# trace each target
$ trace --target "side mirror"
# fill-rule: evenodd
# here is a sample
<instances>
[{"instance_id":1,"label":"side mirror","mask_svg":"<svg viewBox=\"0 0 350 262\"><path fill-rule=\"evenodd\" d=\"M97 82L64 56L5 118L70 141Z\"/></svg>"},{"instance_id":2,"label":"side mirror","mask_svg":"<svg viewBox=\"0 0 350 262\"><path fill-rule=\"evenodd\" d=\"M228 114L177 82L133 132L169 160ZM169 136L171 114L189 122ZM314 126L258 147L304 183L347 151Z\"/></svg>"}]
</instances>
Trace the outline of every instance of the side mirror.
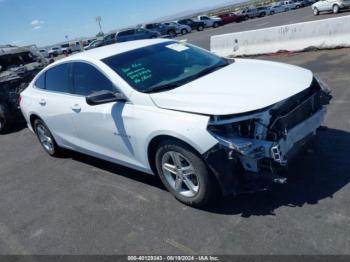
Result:
<instances>
[{"instance_id":1,"label":"side mirror","mask_svg":"<svg viewBox=\"0 0 350 262\"><path fill-rule=\"evenodd\" d=\"M87 104L92 105L97 105L109 103L114 102L123 102L127 101L126 97L123 94L119 93L114 93L110 91L105 90L101 90L103 91L96 92L86 97L86 100Z\"/></svg>"}]
</instances>

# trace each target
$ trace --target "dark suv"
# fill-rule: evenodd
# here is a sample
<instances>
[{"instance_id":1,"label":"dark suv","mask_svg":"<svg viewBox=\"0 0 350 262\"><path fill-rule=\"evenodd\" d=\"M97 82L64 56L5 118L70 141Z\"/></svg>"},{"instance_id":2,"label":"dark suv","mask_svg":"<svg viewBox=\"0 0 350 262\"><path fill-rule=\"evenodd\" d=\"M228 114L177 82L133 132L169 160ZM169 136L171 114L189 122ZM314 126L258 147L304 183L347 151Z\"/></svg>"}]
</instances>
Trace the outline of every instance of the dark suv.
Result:
<instances>
[{"instance_id":1,"label":"dark suv","mask_svg":"<svg viewBox=\"0 0 350 262\"><path fill-rule=\"evenodd\" d=\"M160 36L160 33L153 31L148 30L143 28L137 28L133 29L129 29L118 32L115 37L115 41L118 42L123 42L135 40L147 39L151 39L156 38Z\"/></svg>"},{"instance_id":2,"label":"dark suv","mask_svg":"<svg viewBox=\"0 0 350 262\"><path fill-rule=\"evenodd\" d=\"M173 26L164 24L162 23L149 23L151 24L146 24L141 27L143 28L152 31L156 31L160 33L162 35L167 35L171 37L175 37L176 36L178 32L177 33L177 28Z\"/></svg>"},{"instance_id":3,"label":"dark suv","mask_svg":"<svg viewBox=\"0 0 350 262\"><path fill-rule=\"evenodd\" d=\"M184 19L177 21L179 24L187 25L191 27L193 29L191 30L203 31L203 30L205 27L205 23L200 21L195 21L191 19Z\"/></svg>"}]
</instances>

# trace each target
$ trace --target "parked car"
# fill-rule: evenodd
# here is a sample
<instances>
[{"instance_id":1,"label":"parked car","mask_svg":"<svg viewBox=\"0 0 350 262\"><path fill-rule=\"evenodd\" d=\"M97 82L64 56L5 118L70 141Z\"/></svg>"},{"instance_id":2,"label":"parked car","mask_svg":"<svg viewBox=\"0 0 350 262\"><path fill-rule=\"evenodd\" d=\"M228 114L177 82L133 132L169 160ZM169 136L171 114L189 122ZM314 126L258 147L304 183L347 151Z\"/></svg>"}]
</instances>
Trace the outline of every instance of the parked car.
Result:
<instances>
[{"instance_id":1,"label":"parked car","mask_svg":"<svg viewBox=\"0 0 350 262\"><path fill-rule=\"evenodd\" d=\"M115 42L123 42L135 40L147 39L151 39L155 38L160 37L160 33L155 31L151 31L143 28L133 28L131 29L123 30L119 32L116 33L115 38Z\"/></svg>"},{"instance_id":2,"label":"parked car","mask_svg":"<svg viewBox=\"0 0 350 262\"><path fill-rule=\"evenodd\" d=\"M207 27L211 27L215 28L221 25L223 25L223 20L222 22L221 18L214 16L200 15L197 17L198 21L204 22L206 28Z\"/></svg>"},{"instance_id":3,"label":"parked car","mask_svg":"<svg viewBox=\"0 0 350 262\"><path fill-rule=\"evenodd\" d=\"M255 8L250 9L246 8L248 9L243 9L236 13L239 15L245 18L243 19L245 20L249 20L247 19L255 18L259 16L259 13L257 9Z\"/></svg>"},{"instance_id":4,"label":"parked car","mask_svg":"<svg viewBox=\"0 0 350 262\"><path fill-rule=\"evenodd\" d=\"M256 9L258 13L258 17L263 17L269 14L269 8L265 6L264 7L260 7L256 8Z\"/></svg>"},{"instance_id":5,"label":"parked car","mask_svg":"<svg viewBox=\"0 0 350 262\"><path fill-rule=\"evenodd\" d=\"M57 47L53 47L47 52L49 53L49 57L57 57L57 56L62 54L62 52L61 48Z\"/></svg>"},{"instance_id":6,"label":"parked car","mask_svg":"<svg viewBox=\"0 0 350 262\"><path fill-rule=\"evenodd\" d=\"M221 14L217 16L221 18L223 23L226 24L235 22L237 22L235 23L240 22L244 20L244 17L240 15L238 15L234 13L228 13L224 14Z\"/></svg>"},{"instance_id":7,"label":"parked car","mask_svg":"<svg viewBox=\"0 0 350 262\"><path fill-rule=\"evenodd\" d=\"M116 41L116 32L112 32L114 33L110 33L104 36L103 41L103 45L107 45L114 44Z\"/></svg>"},{"instance_id":8,"label":"parked car","mask_svg":"<svg viewBox=\"0 0 350 262\"><path fill-rule=\"evenodd\" d=\"M49 58L50 57L48 51L45 49L40 49L39 52L44 58Z\"/></svg>"},{"instance_id":9,"label":"parked car","mask_svg":"<svg viewBox=\"0 0 350 262\"><path fill-rule=\"evenodd\" d=\"M103 40L99 40L97 39L93 41L83 49L88 50L96 48L104 45L104 41Z\"/></svg>"},{"instance_id":10,"label":"parked car","mask_svg":"<svg viewBox=\"0 0 350 262\"><path fill-rule=\"evenodd\" d=\"M300 2L302 7L304 7L312 5L314 2L313 0L301 0Z\"/></svg>"},{"instance_id":11,"label":"parked car","mask_svg":"<svg viewBox=\"0 0 350 262\"><path fill-rule=\"evenodd\" d=\"M43 69L48 64L47 60L40 55L37 56L28 48L10 46L0 47L0 134L10 131L13 124L16 122L23 120L21 113L19 109L20 92L27 87L27 86L37 73Z\"/></svg>"},{"instance_id":12,"label":"parked car","mask_svg":"<svg viewBox=\"0 0 350 262\"><path fill-rule=\"evenodd\" d=\"M271 6L268 10L268 15L273 15L279 13L285 12L289 10L280 2L278 3L277 3Z\"/></svg>"},{"instance_id":13,"label":"parked car","mask_svg":"<svg viewBox=\"0 0 350 262\"><path fill-rule=\"evenodd\" d=\"M142 25L141 27L151 31L156 31L160 33L162 35L167 35L171 37L175 37L176 35L180 33L180 32L176 27L168 25L166 25L163 23L150 23L148 24Z\"/></svg>"},{"instance_id":14,"label":"parked car","mask_svg":"<svg viewBox=\"0 0 350 262\"><path fill-rule=\"evenodd\" d=\"M68 54L72 53L72 49L71 51L69 43L65 43L67 44L62 44L60 47L62 51L63 54Z\"/></svg>"},{"instance_id":15,"label":"parked car","mask_svg":"<svg viewBox=\"0 0 350 262\"><path fill-rule=\"evenodd\" d=\"M301 2L297 1L289 0L287 1L283 1L282 4L285 8L285 11L287 11L295 9L299 9L301 6Z\"/></svg>"},{"instance_id":16,"label":"parked car","mask_svg":"<svg viewBox=\"0 0 350 262\"><path fill-rule=\"evenodd\" d=\"M205 23L200 21L196 21L192 19L183 19L176 21L178 23L184 25L190 26L192 30L203 31L205 27Z\"/></svg>"},{"instance_id":17,"label":"parked car","mask_svg":"<svg viewBox=\"0 0 350 262\"><path fill-rule=\"evenodd\" d=\"M81 46L80 42L78 41L73 41L69 42L69 47L71 52L74 53L72 52L77 52L82 51L83 48L84 50L84 46Z\"/></svg>"},{"instance_id":18,"label":"parked car","mask_svg":"<svg viewBox=\"0 0 350 262\"><path fill-rule=\"evenodd\" d=\"M339 13L340 10L350 8L350 0L320 0L312 5L312 8L314 15L319 15L320 12L333 12L334 14Z\"/></svg>"},{"instance_id":19,"label":"parked car","mask_svg":"<svg viewBox=\"0 0 350 262\"><path fill-rule=\"evenodd\" d=\"M177 199L189 205L202 206L213 198L217 189L227 195L267 189L273 183L285 183L287 179L278 172L279 168L286 168L291 152L301 148L322 124L331 97L326 85L308 70L294 66L272 62L243 59L227 60L195 46L167 39L156 39L129 42L77 54L55 62L43 70L21 94L21 109L30 129L35 132L44 150L54 157L66 148L133 168L149 174L158 175L165 186Z\"/></svg>"},{"instance_id":20,"label":"parked car","mask_svg":"<svg viewBox=\"0 0 350 262\"><path fill-rule=\"evenodd\" d=\"M190 26L182 24L177 23L179 22L174 21L172 22L166 22L165 25L169 26L173 26L175 27L177 32L179 32L183 35L190 33L192 30L192 28Z\"/></svg>"}]
</instances>

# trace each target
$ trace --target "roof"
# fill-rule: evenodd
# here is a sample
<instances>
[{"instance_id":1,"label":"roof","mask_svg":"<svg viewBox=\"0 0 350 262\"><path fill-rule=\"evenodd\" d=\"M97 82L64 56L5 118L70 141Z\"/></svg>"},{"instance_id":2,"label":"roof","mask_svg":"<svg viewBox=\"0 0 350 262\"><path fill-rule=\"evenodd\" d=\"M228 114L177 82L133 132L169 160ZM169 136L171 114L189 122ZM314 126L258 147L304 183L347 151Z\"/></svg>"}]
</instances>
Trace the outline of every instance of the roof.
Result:
<instances>
[{"instance_id":1,"label":"roof","mask_svg":"<svg viewBox=\"0 0 350 262\"><path fill-rule=\"evenodd\" d=\"M11 46L7 46L5 47L1 47L0 50L0 56L3 55L15 54L20 53L27 52L31 51L28 48L24 47L17 47Z\"/></svg>"},{"instance_id":2,"label":"roof","mask_svg":"<svg viewBox=\"0 0 350 262\"><path fill-rule=\"evenodd\" d=\"M60 60L58 61L66 61L80 59L97 60L101 60L107 57L130 51L136 49L160 43L172 41L168 39L157 38L159 39L153 39L141 40L131 41L109 45L101 47L96 48L91 50L81 52Z\"/></svg>"}]
</instances>

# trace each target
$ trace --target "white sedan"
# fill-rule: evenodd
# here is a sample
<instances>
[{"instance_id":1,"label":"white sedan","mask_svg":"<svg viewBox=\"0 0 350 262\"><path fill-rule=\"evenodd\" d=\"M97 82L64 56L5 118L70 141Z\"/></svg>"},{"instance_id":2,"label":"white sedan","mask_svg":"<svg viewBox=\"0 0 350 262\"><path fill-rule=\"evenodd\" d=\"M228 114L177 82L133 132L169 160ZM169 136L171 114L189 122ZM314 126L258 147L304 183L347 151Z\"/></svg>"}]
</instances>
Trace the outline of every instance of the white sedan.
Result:
<instances>
[{"instance_id":1,"label":"white sedan","mask_svg":"<svg viewBox=\"0 0 350 262\"><path fill-rule=\"evenodd\" d=\"M291 152L306 141L322 123L325 112L325 106L330 100L329 92L322 81L317 80L309 70L284 64L246 59L227 60L190 44L163 39L155 39L116 44L77 54L55 62L41 71L21 95L21 109L30 129L35 132L45 151L53 156L62 153L62 149L69 149L133 168L149 174L159 175L166 188L179 200L189 205L200 206L213 199L217 192L227 195L266 189L274 182L284 183L287 179L279 175L278 170L287 165Z\"/></svg>"}]
</instances>

